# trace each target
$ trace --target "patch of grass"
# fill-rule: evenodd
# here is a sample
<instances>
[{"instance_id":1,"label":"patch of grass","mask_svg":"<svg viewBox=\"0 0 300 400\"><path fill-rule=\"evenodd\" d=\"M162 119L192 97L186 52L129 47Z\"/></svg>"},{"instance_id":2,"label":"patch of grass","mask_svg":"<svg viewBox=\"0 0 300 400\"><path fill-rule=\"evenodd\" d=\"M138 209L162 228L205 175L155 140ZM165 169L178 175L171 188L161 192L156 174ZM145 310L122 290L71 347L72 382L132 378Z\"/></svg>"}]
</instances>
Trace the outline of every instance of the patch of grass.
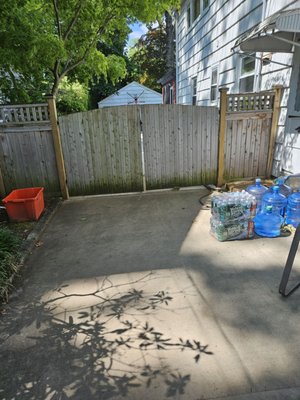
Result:
<instances>
[{"instance_id":1,"label":"patch of grass","mask_svg":"<svg viewBox=\"0 0 300 400\"><path fill-rule=\"evenodd\" d=\"M3 227L0 227L0 292L4 298L7 296L8 290L11 285L10 281L10 277L17 271L18 263L19 256L18 251L20 244L20 238L7 228Z\"/></svg>"}]
</instances>

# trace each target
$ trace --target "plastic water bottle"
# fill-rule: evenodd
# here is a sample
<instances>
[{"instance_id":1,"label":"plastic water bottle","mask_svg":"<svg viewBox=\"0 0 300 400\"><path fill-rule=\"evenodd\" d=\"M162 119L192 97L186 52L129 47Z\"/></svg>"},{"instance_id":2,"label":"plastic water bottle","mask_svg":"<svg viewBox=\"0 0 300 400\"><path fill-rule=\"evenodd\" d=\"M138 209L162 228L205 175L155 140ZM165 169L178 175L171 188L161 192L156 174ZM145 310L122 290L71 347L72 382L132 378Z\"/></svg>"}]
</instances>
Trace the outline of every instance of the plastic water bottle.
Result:
<instances>
[{"instance_id":1,"label":"plastic water bottle","mask_svg":"<svg viewBox=\"0 0 300 400\"><path fill-rule=\"evenodd\" d=\"M262 210L263 210L268 206L272 206L272 213L279 213L283 218L286 210L287 200L285 196L279 193L279 188L278 186L274 186L272 192L268 192L263 196L262 201Z\"/></svg>"},{"instance_id":2,"label":"plastic water bottle","mask_svg":"<svg viewBox=\"0 0 300 400\"><path fill-rule=\"evenodd\" d=\"M211 228L211 234L220 241L245 239L252 238L254 234L254 231L252 218L255 214L256 202L255 197L245 191L240 192L229 192L216 195L212 197L212 207L211 212L212 214L210 222Z\"/></svg>"},{"instance_id":3,"label":"plastic water bottle","mask_svg":"<svg viewBox=\"0 0 300 400\"><path fill-rule=\"evenodd\" d=\"M275 237L280 236L280 229L282 224L284 220L278 213L273 213L272 206L267 206L264 210L254 218L254 229L255 233L261 236L268 237Z\"/></svg>"},{"instance_id":4,"label":"plastic water bottle","mask_svg":"<svg viewBox=\"0 0 300 400\"><path fill-rule=\"evenodd\" d=\"M261 204L263 195L269 190L264 186L261 184L261 180L260 178L256 178L255 180L255 184L253 185L248 186L246 189L246 191L255 197L256 201L256 213L259 213L261 210Z\"/></svg>"},{"instance_id":5,"label":"plastic water bottle","mask_svg":"<svg viewBox=\"0 0 300 400\"><path fill-rule=\"evenodd\" d=\"M283 195L287 198L288 198L288 196L292 194L292 188L287 185L284 183L285 181L284 177L281 177L277 179L277 181L276 185L272 186L269 188L269 192L273 192L273 188L276 186L280 187L279 188L279 193Z\"/></svg>"},{"instance_id":6,"label":"plastic water bottle","mask_svg":"<svg viewBox=\"0 0 300 400\"><path fill-rule=\"evenodd\" d=\"M286 219L286 223L293 225L296 229L300 221L300 189L299 191L289 196L287 206Z\"/></svg>"}]
</instances>

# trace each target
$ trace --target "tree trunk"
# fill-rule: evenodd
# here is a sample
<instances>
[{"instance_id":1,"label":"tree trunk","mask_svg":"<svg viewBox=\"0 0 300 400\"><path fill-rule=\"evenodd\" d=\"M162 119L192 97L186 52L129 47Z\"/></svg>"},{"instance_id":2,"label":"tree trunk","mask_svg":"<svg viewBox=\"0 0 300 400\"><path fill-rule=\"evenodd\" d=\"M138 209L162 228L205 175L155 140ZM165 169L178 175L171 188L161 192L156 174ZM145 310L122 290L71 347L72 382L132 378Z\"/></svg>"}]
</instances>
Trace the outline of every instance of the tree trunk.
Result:
<instances>
[{"instance_id":1,"label":"tree trunk","mask_svg":"<svg viewBox=\"0 0 300 400\"><path fill-rule=\"evenodd\" d=\"M57 95L59 86L60 80L59 78L56 78L54 81L51 91L51 93L55 98Z\"/></svg>"},{"instance_id":2,"label":"tree trunk","mask_svg":"<svg viewBox=\"0 0 300 400\"><path fill-rule=\"evenodd\" d=\"M173 70L175 67L175 29L172 16L170 15L168 11L165 11L166 30L167 38L166 64L167 72Z\"/></svg>"}]
</instances>

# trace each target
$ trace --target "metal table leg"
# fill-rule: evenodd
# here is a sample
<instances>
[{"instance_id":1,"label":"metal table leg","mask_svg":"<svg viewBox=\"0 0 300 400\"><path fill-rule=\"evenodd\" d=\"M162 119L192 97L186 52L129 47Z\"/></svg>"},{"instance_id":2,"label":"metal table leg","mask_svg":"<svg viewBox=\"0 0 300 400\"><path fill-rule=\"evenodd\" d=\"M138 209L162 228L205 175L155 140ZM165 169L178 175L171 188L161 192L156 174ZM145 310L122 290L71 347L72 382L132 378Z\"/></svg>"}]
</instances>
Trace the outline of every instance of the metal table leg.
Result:
<instances>
[{"instance_id":1,"label":"metal table leg","mask_svg":"<svg viewBox=\"0 0 300 400\"><path fill-rule=\"evenodd\" d=\"M300 288L300 283L299 283L288 292L286 292L286 289L291 271L293 266L294 261L298 248L300 240L300 224L299 224L294 235L294 236L288 256L279 287L279 292L282 296L287 297L293 293L299 286Z\"/></svg>"}]
</instances>

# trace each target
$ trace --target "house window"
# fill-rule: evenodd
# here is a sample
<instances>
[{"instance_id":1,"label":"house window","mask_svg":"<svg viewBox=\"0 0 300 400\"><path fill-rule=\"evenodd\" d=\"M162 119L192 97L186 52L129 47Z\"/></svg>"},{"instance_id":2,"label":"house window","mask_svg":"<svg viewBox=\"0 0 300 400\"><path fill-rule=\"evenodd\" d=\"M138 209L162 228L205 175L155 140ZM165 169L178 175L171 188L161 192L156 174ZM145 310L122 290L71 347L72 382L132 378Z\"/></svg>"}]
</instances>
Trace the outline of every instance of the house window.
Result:
<instances>
[{"instance_id":1,"label":"house window","mask_svg":"<svg viewBox=\"0 0 300 400\"><path fill-rule=\"evenodd\" d=\"M212 68L211 81L211 90L210 94L211 102L215 102L217 101L218 93L218 68L217 66Z\"/></svg>"},{"instance_id":2,"label":"house window","mask_svg":"<svg viewBox=\"0 0 300 400\"><path fill-rule=\"evenodd\" d=\"M192 105L196 105L197 103L197 77L193 77L192 80Z\"/></svg>"},{"instance_id":3,"label":"house window","mask_svg":"<svg viewBox=\"0 0 300 400\"><path fill-rule=\"evenodd\" d=\"M191 9L190 5L188 5L187 12L187 24L188 30L191 26Z\"/></svg>"},{"instance_id":4,"label":"house window","mask_svg":"<svg viewBox=\"0 0 300 400\"><path fill-rule=\"evenodd\" d=\"M207 8L209 5L209 0L203 0L203 9L202 7L203 10Z\"/></svg>"},{"instance_id":5,"label":"house window","mask_svg":"<svg viewBox=\"0 0 300 400\"><path fill-rule=\"evenodd\" d=\"M173 104L173 87L174 86L170 85L169 90L169 95L170 93L169 100L169 104Z\"/></svg>"},{"instance_id":6,"label":"house window","mask_svg":"<svg viewBox=\"0 0 300 400\"><path fill-rule=\"evenodd\" d=\"M187 28L189 29L194 22L203 11L204 10L209 6L209 0L188 0L186 15L187 21Z\"/></svg>"},{"instance_id":7,"label":"house window","mask_svg":"<svg viewBox=\"0 0 300 400\"><path fill-rule=\"evenodd\" d=\"M300 87L300 69L299 67L298 78L297 87L295 101L294 110L299 112L300 110L300 95L299 91Z\"/></svg>"},{"instance_id":8,"label":"house window","mask_svg":"<svg viewBox=\"0 0 300 400\"><path fill-rule=\"evenodd\" d=\"M200 0L193 0L193 17L192 21L194 22L200 14Z\"/></svg>"},{"instance_id":9,"label":"house window","mask_svg":"<svg viewBox=\"0 0 300 400\"><path fill-rule=\"evenodd\" d=\"M256 61L254 57L248 56L246 56L241 59L241 69L239 83L239 91L242 92L252 92L254 89L255 66Z\"/></svg>"},{"instance_id":10,"label":"house window","mask_svg":"<svg viewBox=\"0 0 300 400\"><path fill-rule=\"evenodd\" d=\"M164 104L173 104L173 87L171 83L168 83L164 88Z\"/></svg>"}]
</instances>

